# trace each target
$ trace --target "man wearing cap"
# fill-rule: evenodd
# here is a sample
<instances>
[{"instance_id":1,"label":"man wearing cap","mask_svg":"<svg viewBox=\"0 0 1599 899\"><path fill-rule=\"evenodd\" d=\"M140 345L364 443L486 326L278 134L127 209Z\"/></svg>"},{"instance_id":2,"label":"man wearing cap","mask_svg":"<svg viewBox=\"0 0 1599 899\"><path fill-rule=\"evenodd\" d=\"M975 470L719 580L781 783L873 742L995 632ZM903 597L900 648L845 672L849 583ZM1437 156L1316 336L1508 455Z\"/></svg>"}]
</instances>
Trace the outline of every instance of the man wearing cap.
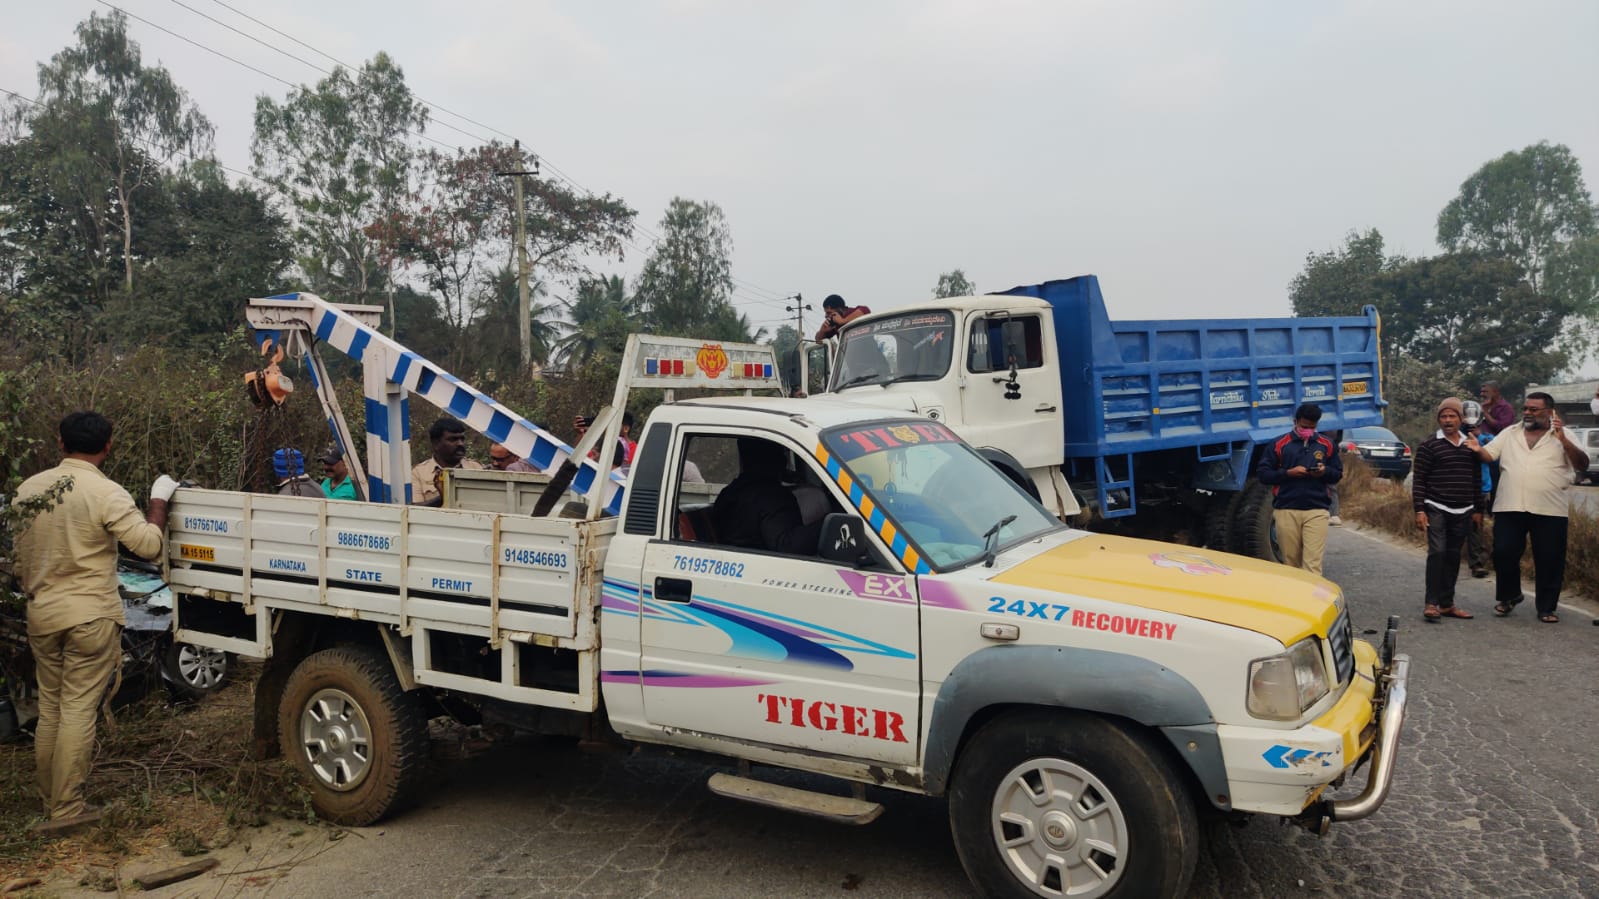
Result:
<instances>
[{"instance_id":1,"label":"man wearing cap","mask_svg":"<svg viewBox=\"0 0 1599 899\"><path fill-rule=\"evenodd\" d=\"M297 449L285 447L274 450L273 459L274 472L278 480L276 489L279 495L321 499L325 496L322 491L309 477L305 471L303 454Z\"/></svg>"},{"instance_id":2,"label":"man wearing cap","mask_svg":"<svg viewBox=\"0 0 1599 899\"><path fill-rule=\"evenodd\" d=\"M350 476L347 462L338 446L330 444L324 448L318 457L327 476L319 484L322 493L329 499L354 500L358 499L354 483Z\"/></svg>"},{"instance_id":3,"label":"man wearing cap","mask_svg":"<svg viewBox=\"0 0 1599 899\"><path fill-rule=\"evenodd\" d=\"M841 296L834 294L826 297L823 302L824 323L816 333L815 340L821 342L835 335L846 322L870 313L870 308L864 305L851 307L847 305Z\"/></svg>"},{"instance_id":4,"label":"man wearing cap","mask_svg":"<svg viewBox=\"0 0 1599 899\"><path fill-rule=\"evenodd\" d=\"M1436 414L1439 430L1415 449L1412 496L1417 526L1427 534L1424 619L1433 624L1445 617L1471 619L1475 615L1454 605L1463 544L1472 528L1481 525L1483 506L1480 488L1481 470L1475 449L1461 429L1463 402L1451 396L1441 401Z\"/></svg>"}]
</instances>

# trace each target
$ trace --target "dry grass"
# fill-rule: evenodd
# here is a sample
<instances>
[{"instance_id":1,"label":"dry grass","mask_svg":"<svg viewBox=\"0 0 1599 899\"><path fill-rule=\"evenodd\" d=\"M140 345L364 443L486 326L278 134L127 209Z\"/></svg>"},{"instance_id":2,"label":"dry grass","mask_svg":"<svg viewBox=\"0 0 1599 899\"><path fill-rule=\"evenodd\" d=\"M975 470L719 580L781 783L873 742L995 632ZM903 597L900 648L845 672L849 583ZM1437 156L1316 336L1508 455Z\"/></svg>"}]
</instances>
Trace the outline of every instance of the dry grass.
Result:
<instances>
[{"instance_id":1,"label":"dry grass","mask_svg":"<svg viewBox=\"0 0 1599 899\"><path fill-rule=\"evenodd\" d=\"M1364 463L1345 457L1346 473L1340 485L1341 515L1397 536L1414 545L1425 546L1425 534L1416 526L1410 491L1399 483L1379 478ZM1578 593L1591 598L1599 598L1599 518L1575 508L1570 517L1567 547L1566 592ZM1522 558L1523 577L1531 579L1534 571L1529 551ZM1492 540L1491 517L1485 523L1489 545Z\"/></svg>"},{"instance_id":2,"label":"dry grass","mask_svg":"<svg viewBox=\"0 0 1599 899\"><path fill-rule=\"evenodd\" d=\"M89 782L89 802L106 810L105 819L90 831L53 841L42 840L27 831L40 815L35 796L33 746L28 739L0 746L0 882L13 877L44 877L62 868L81 872L92 881L97 871L113 870L122 860L167 845L187 856L226 846L241 828L265 825L273 816L310 817L308 798L281 761L256 762L249 759L253 669L240 664L239 680L199 704L173 707L160 689L135 706L119 711L111 728L102 724L95 763Z\"/></svg>"}]
</instances>

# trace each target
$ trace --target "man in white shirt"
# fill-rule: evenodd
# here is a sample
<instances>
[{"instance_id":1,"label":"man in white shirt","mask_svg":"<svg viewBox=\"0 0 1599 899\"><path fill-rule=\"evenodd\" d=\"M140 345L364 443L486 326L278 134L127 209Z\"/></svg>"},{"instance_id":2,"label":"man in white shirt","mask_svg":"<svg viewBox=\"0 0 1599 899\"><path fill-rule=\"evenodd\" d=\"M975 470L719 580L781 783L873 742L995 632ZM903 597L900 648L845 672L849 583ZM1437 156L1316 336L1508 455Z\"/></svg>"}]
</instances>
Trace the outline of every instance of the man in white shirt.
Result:
<instances>
[{"instance_id":1,"label":"man in white shirt","mask_svg":"<svg viewBox=\"0 0 1599 899\"><path fill-rule=\"evenodd\" d=\"M1537 616L1542 623L1558 623L1557 606L1565 569L1569 511L1569 500L1565 492L1576 474L1588 470L1588 455L1567 437L1549 394L1535 391L1526 397L1521 423L1503 429L1487 447L1481 447L1473 437L1466 441L1482 461L1499 461L1501 474L1494 505L1494 558L1497 577L1495 614L1503 618L1524 598L1520 588L1520 560L1530 536L1535 570Z\"/></svg>"}]
</instances>

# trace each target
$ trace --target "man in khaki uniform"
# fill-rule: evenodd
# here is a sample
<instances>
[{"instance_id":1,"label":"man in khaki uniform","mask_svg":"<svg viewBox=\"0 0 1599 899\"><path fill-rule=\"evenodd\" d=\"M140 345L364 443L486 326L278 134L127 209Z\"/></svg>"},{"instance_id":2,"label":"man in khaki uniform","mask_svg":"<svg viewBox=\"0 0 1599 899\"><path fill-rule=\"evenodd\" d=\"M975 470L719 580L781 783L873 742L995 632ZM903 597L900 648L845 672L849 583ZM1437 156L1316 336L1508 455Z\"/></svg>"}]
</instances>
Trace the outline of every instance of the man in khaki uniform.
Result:
<instances>
[{"instance_id":1,"label":"man in khaki uniform","mask_svg":"<svg viewBox=\"0 0 1599 899\"><path fill-rule=\"evenodd\" d=\"M160 557L167 510L176 482L164 475L152 486L149 516L141 515L127 491L101 473L100 466L110 452L112 424L96 412L73 412L59 424L63 463L26 480L16 492L16 502L45 501L58 483L63 490L57 502L28 521L15 543L21 585L27 596L28 631L38 679L39 713L35 736L38 784L48 817L59 820L85 814L85 788L94 750L97 708L120 659L120 634L124 620L116 572L118 542L146 560Z\"/></svg>"},{"instance_id":2,"label":"man in khaki uniform","mask_svg":"<svg viewBox=\"0 0 1599 899\"><path fill-rule=\"evenodd\" d=\"M432 457L414 466L411 472L412 503L431 506L441 506L442 470L456 468L482 470L481 464L467 458L466 425L452 416L442 416L429 427L429 436L432 447Z\"/></svg>"}]
</instances>

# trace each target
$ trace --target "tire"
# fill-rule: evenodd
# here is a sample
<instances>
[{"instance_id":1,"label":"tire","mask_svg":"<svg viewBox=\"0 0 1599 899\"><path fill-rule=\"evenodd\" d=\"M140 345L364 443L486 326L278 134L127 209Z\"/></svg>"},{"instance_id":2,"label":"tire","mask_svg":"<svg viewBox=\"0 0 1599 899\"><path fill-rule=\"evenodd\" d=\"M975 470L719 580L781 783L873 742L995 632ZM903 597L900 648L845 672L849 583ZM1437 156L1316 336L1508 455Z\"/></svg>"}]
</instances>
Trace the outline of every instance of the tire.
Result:
<instances>
[{"instance_id":1,"label":"tire","mask_svg":"<svg viewBox=\"0 0 1599 899\"><path fill-rule=\"evenodd\" d=\"M1197 863L1199 835L1198 815L1183 775L1154 744L1141 735L1091 715L1039 709L1007 714L983 726L963 751L950 788L950 820L957 852L972 883L986 896L1024 898L1071 896L1083 899L1124 899L1128 897L1177 897L1185 893ZM1054 797L1046 802L1039 801L1046 787Z\"/></svg>"},{"instance_id":2,"label":"tire","mask_svg":"<svg viewBox=\"0 0 1599 899\"><path fill-rule=\"evenodd\" d=\"M320 817L340 825L365 826L415 801L426 779L429 750L425 714L420 696L402 691L387 655L367 647L345 646L316 652L299 663L287 681L279 708L278 729L283 754L310 785L312 806Z\"/></svg>"},{"instance_id":3,"label":"tire","mask_svg":"<svg viewBox=\"0 0 1599 899\"><path fill-rule=\"evenodd\" d=\"M199 647L184 643L169 642L160 659L164 684L173 698L182 701L196 701L218 691L228 682L233 660L231 655L220 650Z\"/></svg>"},{"instance_id":4,"label":"tire","mask_svg":"<svg viewBox=\"0 0 1599 899\"><path fill-rule=\"evenodd\" d=\"M1204 547L1229 552L1233 551L1232 540L1233 526L1242 493L1238 492L1212 494L1207 505L1203 523L1204 533L1201 543Z\"/></svg>"},{"instance_id":5,"label":"tire","mask_svg":"<svg viewBox=\"0 0 1599 899\"><path fill-rule=\"evenodd\" d=\"M1247 484L1240 498L1231 536L1234 544L1233 552L1275 562L1282 562L1282 556L1276 539L1273 515L1273 495L1270 489L1256 480L1251 480Z\"/></svg>"}]
</instances>

